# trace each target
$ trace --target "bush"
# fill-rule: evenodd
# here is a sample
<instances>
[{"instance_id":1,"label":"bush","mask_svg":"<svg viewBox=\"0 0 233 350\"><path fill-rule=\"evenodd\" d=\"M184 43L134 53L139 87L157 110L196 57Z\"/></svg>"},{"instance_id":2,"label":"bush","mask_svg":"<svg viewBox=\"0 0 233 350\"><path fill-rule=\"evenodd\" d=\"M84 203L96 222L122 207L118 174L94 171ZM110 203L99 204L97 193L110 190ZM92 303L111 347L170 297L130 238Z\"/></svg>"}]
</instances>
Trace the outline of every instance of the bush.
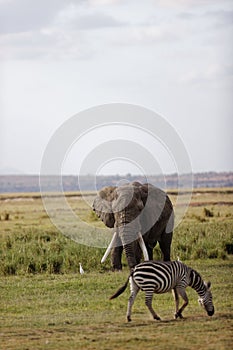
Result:
<instances>
[{"instance_id":1,"label":"bush","mask_svg":"<svg viewBox=\"0 0 233 350\"><path fill-rule=\"evenodd\" d=\"M225 250L227 253L228 254L233 254L233 243L226 243L225 246Z\"/></svg>"},{"instance_id":2,"label":"bush","mask_svg":"<svg viewBox=\"0 0 233 350\"><path fill-rule=\"evenodd\" d=\"M36 263L32 261L28 264L27 272L30 273L36 273L37 272Z\"/></svg>"},{"instance_id":3,"label":"bush","mask_svg":"<svg viewBox=\"0 0 233 350\"><path fill-rule=\"evenodd\" d=\"M206 249L201 247L197 247L192 254L192 256L191 256L194 260L199 259L206 259L208 256Z\"/></svg>"},{"instance_id":4,"label":"bush","mask_svg":"<svg viewBox=\"0 0 233 350\"><path fill-rule=\"evenodd\" d=\"M63 260L62 256L53 256L50 262L49 263L49 272L51 273L58 274L62 272Z\"/></svg>"},{"instance_id":5,"label":"bush","mask_svg":"<svg viewBox=\"0 0 233 350\"><path fill-rule=\"evenodd\" d=\"M179 256L181 260L197 259L216 258L220 258L225 259L227 256L227 254L233 254L233 246L232 239L233 235L231 222L221 222L217 223L212 221L208 222L202 223L196 223L192 225L189 223L184 223L176 228L173 236L172 249L172 258L175 259Z\"/></svg>"},{"instance_id":6,"label":"bush","mask_svg":"<svg viewBox=\"0 0 233 350\"><path fill-rule=\"evenodd\" d=\"M0 236L0 275L7 275L37 273L44 273L55 274L71 272L79 273L79 262L81 262L86 272L93 270L97 270L100 272L110 269L110 259L103 266L100 261L106 249L93 248L78 244L62 235L56 232L42 232L38 229L28 229L24 234L17 234L5 236Z\"/></svg>"},{"instance_id":7,"label":"bush","mask_svg":"<svg viewBox=\"0 0 233 350\"><path fill-rule=\"evenodd\" d=\"M107 270L111 270L111 263L109 257L103 265L100 261L106 249L90 247L78 244L70 239L55 231L49 230L42 230L34 227L25 230L24 233L18 233L3 235L0 236L0 275L7 275L37 273L79 273L79 262L81 262L83 267L86 272L93 271L103 272ZM232 221L216 222L211 220L208 222L183 223L175 229L173 237L171 258L175 260L179 257L181 261L192 259L213 259L218 258L225 259L228 254L233 254L233 243ZM154 259L162 259L159 243L157 244L154 250ZM124 268L127 268L127 262L123 253L123 262Z\"/></svg>"},{"instance_id":8,"label":"bush","mask_svg":"<svg viewBox=\"0 0 233 350\"><path fill-rule=\"evenodd\" d=\"M204 215L204 216L209 217L213 217L214 215L213 211L210 210L206 208L203 209Z\"/></svg>"},{"instance_id":9,"label":"bush","mask_svg":"<svg viewBox=\"0 0 233 350\"><path fill-rule=\"evenodd\" d=\"M3 267L3 275L15 275L16 273L16 268L15 263L10 263L6 262Z\"/></svg>"}]
</instances>

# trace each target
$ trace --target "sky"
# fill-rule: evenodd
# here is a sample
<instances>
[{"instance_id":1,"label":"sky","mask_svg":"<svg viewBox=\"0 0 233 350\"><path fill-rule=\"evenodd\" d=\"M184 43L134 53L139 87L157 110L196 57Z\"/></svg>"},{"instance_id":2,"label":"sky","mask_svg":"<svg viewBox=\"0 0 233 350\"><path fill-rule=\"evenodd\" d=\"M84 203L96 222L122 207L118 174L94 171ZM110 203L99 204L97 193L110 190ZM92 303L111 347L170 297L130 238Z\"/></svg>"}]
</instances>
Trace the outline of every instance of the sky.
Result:
<instances>
[{"instance_id":1,"label":"sky","mask_svg":"<svg viewBox=\"0 0 233 350\"><path fill-rule=\"evenodd\" d=\"M13 173L38 174L46 147L56 130L67 122L73 116L87 109L95 106L113 103L126 103L140 106L156 112L169 123L181 139L190 158L193 172L218 171L233 171L232 142L233 118L233 2L226 0L133 0L42 0L38 1L24 0L0 0L0 174ZM141 145L154 156L158 165L153 172L173 173L177 168L162 141L150 140L147 134L133 127L116 126L110 125L88 133L83 138L72 145L63 163L63 171L67 174L76 174L90 151L110 140L127 140ZM98 174L107 174L144 173L140 166L140 159L136 162L125 159L122 151L122 158L99 164Z\"/></svg>"}]
</instances>

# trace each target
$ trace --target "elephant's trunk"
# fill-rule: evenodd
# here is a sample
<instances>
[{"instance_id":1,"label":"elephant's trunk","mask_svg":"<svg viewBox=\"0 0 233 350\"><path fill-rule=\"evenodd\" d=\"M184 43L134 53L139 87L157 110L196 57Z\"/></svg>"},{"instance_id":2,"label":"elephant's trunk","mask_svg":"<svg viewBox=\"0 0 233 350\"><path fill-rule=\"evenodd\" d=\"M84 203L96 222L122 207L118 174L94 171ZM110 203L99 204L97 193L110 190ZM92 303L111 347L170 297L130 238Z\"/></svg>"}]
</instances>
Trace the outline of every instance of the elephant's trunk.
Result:
<instances>
[{"instance_id":1,"label":"elephant's trunk","mask_svg":"<svg viewBox=\"0 0 233 350\"><path fill-rule=\"evenodd\" d=\"M148 253L143 239L140 232L138 234L138 239L132 242L127 244L123 244L128 264L130 268L131 268L140 263L141 257L141 252L143 253L144 261L148 261L149 259Z\"/></svg>"},{"instance_id":2,"label":"elephant's trunk","mask_svg":"<svg viewBox=\"0 0 233 350\"><path fill-rule=\"evenodd\" d=\"M135 254L135 244L131 243L129 244L123 245L125 252L128 264L130 268L132 268L138 264L139 262L136 257Z\"/></svg>"},{"instance_id":3,"label":"elephant's trunk","mask_svg":"<svg viewBox=\"0 0 233 350\"><path fill-rule=\"evenodd\" d=\"M144 256L144 260L148 260L148 255L146 247L140 232L139 233L140 225L139 220L135 219L135 220L119 227L118 228L119 236L122 242L122 243L126 256L129 267L131 268L138 264L140 261L141 255L140 248L140 246Z\"/></svg>"},{"instance_id":4,"label":"elephant's trunk","mask_svg":"<svg viewBox=\"0 0 233 350\"><path fill-rule=\"evenodd\" d=\"M115 212L116 222L115 226L116 230L110 243L101 261L104 262L109 253L112 248L116 247L117 239L119 239L124 249L129 267L132 268L140 262L142 253L145 261L149 259L147 250L144 241L140 232L140 222L135 212L132 219L132 216L130 216L130 212L126 210L123 210L116 213Z\"/></svg>"}]
</instances>

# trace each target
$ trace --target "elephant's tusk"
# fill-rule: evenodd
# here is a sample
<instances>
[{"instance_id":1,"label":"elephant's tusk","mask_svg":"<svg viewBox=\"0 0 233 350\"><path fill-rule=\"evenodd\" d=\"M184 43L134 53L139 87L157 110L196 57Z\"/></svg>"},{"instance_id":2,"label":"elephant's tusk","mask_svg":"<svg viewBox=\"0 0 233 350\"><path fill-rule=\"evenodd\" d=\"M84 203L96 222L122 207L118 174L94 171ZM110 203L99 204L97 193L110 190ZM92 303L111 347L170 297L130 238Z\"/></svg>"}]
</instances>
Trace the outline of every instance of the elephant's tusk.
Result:
<instances>
[{"instance_id":1,"label":"elephant's tusk","mask_svg":"<svg viewBox=\"0 0 233 350\"><path fill-rule=\"evenodd\" d=\"M116 240L117 232L114 232L112 239L108 247L107 248L105 253L101 260L101 263L105 262L105 261L109 254L114 244L115 238Z\"/></svg>"},{"instance_id":2,"label":"elephant's tusk","mask_svg":"<svg viewBox=\"0 0 233 350\"><path fill-rule=\"evenodd\" d=\"M146 246L145 245L144 241L142 237L141 232L138 233L139 237L139 244L143 253L144 259L144 261L148 261L149 259L149 258Z\"/></svg>"}]
</instances>

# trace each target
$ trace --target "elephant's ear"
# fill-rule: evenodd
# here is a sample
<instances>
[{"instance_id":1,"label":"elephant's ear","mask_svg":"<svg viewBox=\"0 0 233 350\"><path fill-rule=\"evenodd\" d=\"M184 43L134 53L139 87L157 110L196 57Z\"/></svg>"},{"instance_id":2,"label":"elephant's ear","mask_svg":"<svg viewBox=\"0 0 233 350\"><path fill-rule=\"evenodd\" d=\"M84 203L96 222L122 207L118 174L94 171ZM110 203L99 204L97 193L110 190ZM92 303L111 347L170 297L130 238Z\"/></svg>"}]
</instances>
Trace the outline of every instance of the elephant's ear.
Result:
<instances>
[{"instance_id":1,"label":"elephant's ear","mask_svg":"<svg viewBox=\"0 0 233 350\"><path fill-rule=\"evenodd\" d=\"M107 227L113 228L115 223L115 220L114 215L112 211L112 201L115 195L115 191L116 187L110 186L111 187L106 187L101 190L95 199L93 203L93 209L96 213L98 217L102 220Z\"/></svg>"}]
</instances>

